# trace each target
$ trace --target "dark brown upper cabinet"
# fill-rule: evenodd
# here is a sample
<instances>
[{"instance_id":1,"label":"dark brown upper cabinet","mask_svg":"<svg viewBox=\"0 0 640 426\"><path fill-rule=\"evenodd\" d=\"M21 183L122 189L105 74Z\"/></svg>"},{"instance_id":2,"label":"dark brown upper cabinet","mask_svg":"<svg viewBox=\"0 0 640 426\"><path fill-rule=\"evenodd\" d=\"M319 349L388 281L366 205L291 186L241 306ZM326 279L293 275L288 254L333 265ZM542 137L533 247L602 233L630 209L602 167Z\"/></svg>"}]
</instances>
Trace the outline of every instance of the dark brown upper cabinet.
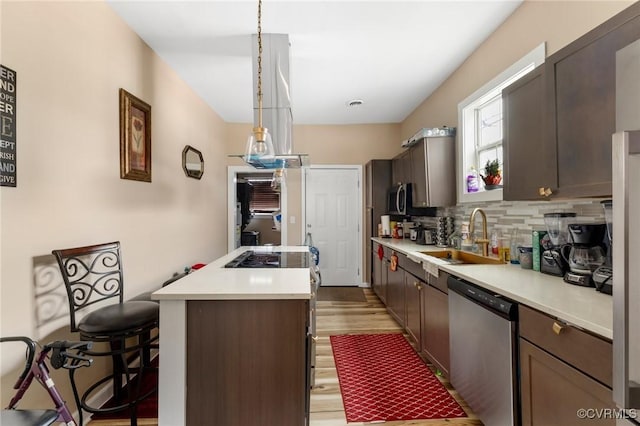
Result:
<instances>
[{"instance_id":1,"label":"dark brown upper cabinet","mask_svg":"<svg viewBox=\"0 0 640 426\"><path fill-rule=\"evenodd\" d=\"M543 142L543 89L544 63L531 72L510 85L502 91L503 106L503 147L505 159L503 169L504 177L503 200L527 200L539 198L539 188L555 187L554 174L556 166L554 147Z\"/></svg>"},{"instance_id":2,"label":"dark brown upper cabinet","mask_svg":"<svg viewBox=\"0 0 640 426\"><path fill-rule=\"evenodd\" d=\"M408 181L412 183L412 203L414 208L454 206L456 204L455 153L455 142L453 137L449 136L423 138L409 149L411 161L412 178Z\"/></svg>"},{"instance_id":3,"label":"dark brown upper cabinet","mask_svg":"<svg viewBox=\"0 0 640 426\"><path fill-rule=\"evenodd\" d=\"M409 150L406 150L394 157L392 161L392 184L396 185L400 183L408 183L412 181L412 167L410 154Z\"/></svg>"},{"instance_id":4,"label":"dark brown upper cabinet","mask_svg":"<svg viewBox=\"0 0 640 426\"><path fill-rule=\"evenodd\" d=\"M611 137L615 130L615 52L640 38L640 2L637 2L607 21L547 58L543 70L535 70L539 75L529 75L505 89L507 97L505 104L505 170L505 199L516 200L611 196ZM542 106L542 118L538 117L538 101ZM540 95L532 92L539 88ZM529 134L526 129L535 129ZM541 130L535 131L537 125ZM523 104L529 101L529 106Z\"/></svg>"}]
</instances>

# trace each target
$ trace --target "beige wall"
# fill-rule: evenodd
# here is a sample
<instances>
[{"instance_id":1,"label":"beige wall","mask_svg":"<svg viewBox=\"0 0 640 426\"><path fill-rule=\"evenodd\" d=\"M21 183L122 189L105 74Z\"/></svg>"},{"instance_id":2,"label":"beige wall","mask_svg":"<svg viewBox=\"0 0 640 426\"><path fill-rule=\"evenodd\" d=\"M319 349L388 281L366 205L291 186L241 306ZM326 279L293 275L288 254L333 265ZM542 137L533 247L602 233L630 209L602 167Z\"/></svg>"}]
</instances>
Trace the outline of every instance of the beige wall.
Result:
<instances>
[{"instance_id":1,"label":"beige wall","mask_svg":"<svg viewBox=\"0 0 640 426\"><path fill-rule=\"evenodd\" d=\"M122 243L126 297L160 286L172 273L196 262L208 262L226 253L226 234L221 234L216 225L226 223L226 211L219 206L226 204L225 123L103 2L2 2L2 64L17 72L17 188L1 188L1 234L0 335L36 335L33 257L49 254L53 249L118 240ZM118 89L123 88L152 105L152 183L119 179L119 128ZM181 168L181 151L186 143L202 150L206 162L203 180L188 179ZM2 405L7 405L7 391L16 377L4 375L16 366L24 354L21 348L15 355L2 349ZM68 381L63 373L60 384Z\"/></svg>"},{"instance_id":2,"label":"beige wall","mask_svg":"<svg viewBox=\"0 0 640 426\"><path fill-rule=\"evenodd\" d=\"M443 125L457 127L457 104L463 100L542 42L546 42L547 56L560 49L630 5L634 1L532 1L526 0L448 79L411 114L406 118L401 127L401 137L405 139L423 127L435 127Z\"/></svg>"}]
</instances>

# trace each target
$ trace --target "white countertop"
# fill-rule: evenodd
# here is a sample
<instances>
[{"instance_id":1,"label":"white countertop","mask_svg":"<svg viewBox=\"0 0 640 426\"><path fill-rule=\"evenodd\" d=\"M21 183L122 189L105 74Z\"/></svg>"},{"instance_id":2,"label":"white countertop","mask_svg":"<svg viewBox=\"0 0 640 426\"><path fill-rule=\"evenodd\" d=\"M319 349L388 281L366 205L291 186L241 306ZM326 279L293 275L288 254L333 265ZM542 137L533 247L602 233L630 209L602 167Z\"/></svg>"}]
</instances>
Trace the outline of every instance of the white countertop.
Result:
<instances>
[{"instance_id":1,"label":"white countertop","mask_svg":"<svg viewBox=\"0 0 640 426\"><path fill-rule=\"evenodd\" d=\"M421 253L444 249L434 246L419 245L407 240L372 238L372 240L389 247L408 256L413 260L423 260L423 267L430 272L434 271L436 264L439 269L523 304L558 318L568 323L612 340L613 314L612 296L597 292L594 288L582 287L565 283L561 277L556 277L535 271L523 269L518 265L507 264L501 265L453 265Z\"/></svg>"},{"instance_id":2,"label":"white countertop","mask_svg":"<svg viewBox=\"0 0 640 426\"><path fill-rule=\"evenodd\" d=\"M225 264L232 260L246 250L304 252L309 250L307 246L260 246L254 247L244 246L214 261L150 295L153 300L243 300L292 299L309 299L311 290L309 268L224 268Z\"/></svg>"}]
</instances>

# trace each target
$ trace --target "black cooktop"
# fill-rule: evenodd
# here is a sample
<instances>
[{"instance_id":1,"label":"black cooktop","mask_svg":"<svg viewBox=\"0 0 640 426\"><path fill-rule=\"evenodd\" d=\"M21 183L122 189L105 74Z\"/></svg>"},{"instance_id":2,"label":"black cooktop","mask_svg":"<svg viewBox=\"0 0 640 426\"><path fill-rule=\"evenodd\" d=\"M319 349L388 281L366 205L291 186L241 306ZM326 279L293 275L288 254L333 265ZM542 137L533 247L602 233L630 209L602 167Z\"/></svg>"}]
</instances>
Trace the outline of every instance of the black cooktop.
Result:
<instances>
[{"instance_id":1,"label":"black cooktop","mask_svg":"<svg viewBox=\"0 0 640 426\"><path fill-rule=\"evenodd\" d=\"M310 252L278 252L274 251L265 252L249 250L243 253L225 265L225 268L309 268L310 262Z\"/></svg>"}]
</instances>

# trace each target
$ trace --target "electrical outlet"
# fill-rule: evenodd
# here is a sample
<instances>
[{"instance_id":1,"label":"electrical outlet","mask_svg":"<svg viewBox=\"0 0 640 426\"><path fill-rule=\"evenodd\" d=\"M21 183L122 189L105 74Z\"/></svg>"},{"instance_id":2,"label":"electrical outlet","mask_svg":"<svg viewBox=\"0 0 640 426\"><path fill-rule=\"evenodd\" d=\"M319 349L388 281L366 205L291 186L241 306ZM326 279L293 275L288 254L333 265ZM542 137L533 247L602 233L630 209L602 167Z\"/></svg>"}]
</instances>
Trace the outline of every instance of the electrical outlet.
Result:
<instances>
[{"instance_id":1,"label":"electrical outlet","mask_svg":"<svg viewBox=\"0 0 640 426\"><path fill-rule=\"evenodd\" d=\"M296 217L294 216L290 216L290 224L295 224L296 222Z\"/></svg>"}]
</instances>

